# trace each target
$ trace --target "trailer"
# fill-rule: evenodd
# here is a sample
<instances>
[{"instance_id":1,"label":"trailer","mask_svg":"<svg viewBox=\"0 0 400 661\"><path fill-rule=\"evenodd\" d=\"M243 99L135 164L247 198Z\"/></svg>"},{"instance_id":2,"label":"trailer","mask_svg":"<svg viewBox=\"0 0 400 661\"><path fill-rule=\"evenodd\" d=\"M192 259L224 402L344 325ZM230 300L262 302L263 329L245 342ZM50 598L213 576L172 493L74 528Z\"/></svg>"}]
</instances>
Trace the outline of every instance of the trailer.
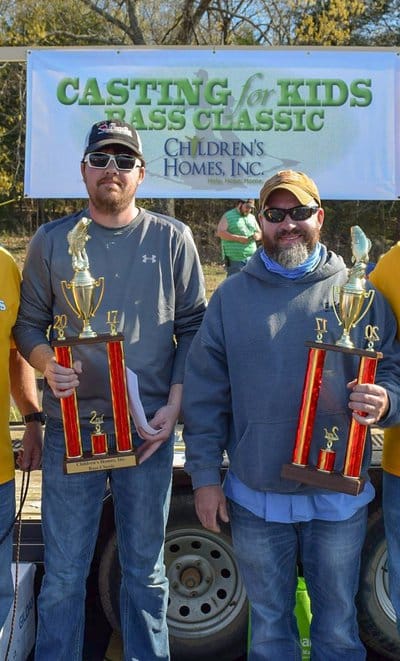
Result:
<instances>
[{"instance_id":1,"label":"trailer","mask_svg":"<svg viewBox=\"0 0 400 661\"><path fill-rule=\"evenodd\" d=\"M183 469L184 450L178 428L174 459L172 499L165 541L165 561L170 590L167 618L169 629L172 661L201 660L207 658L217 658L223 661L231 661L245 655L248 623L248 602L233 551L229 525L223 523L221 535L203 529L196 516L190 479ZM361 637L370 652L377 653L381 659L400 659L400 645L393 608L389 596L386 546L381 502L382 486L382 471L380 466L383 437L382 430L373 429L373 454L370 475L376 490L376 498L370 503L367 534L364 546L359 590L357 601ZM88 583L88 601L96 608L97 627L102 628L102 622L117 632L120 626L119 609L120 571L111 492L106 492L97 543ZM43 573L43 545L40 516L33 519L23 518L19 561L35 563L37 568L35 590L37 594ZM36 474L32 495L37 509L40 495L40 475ZM23 427L13 426L12 431L14 447L18 449ZM16 484L22 480L19 473Z\"/></svg>"}]
</instances>

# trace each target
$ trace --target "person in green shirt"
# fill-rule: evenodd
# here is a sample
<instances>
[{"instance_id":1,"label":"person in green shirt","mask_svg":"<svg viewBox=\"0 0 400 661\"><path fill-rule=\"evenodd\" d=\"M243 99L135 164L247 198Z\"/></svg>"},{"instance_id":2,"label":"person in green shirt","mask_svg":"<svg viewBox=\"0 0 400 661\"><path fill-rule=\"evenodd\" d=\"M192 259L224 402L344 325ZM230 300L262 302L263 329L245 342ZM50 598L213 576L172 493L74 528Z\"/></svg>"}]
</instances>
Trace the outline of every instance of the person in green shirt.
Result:
<instances>
[{"instance_id":1,"label":"person in green shirt","mask_svg":"<svg viewBox=\"0 0 400 661\"><path fill-rule=\"evenodd\" d=\"M236 207L225 212L218 224L216 232L216 236L221 239L222 252L228 276L232 275L240 271L257 249L257 243L261 238L261 232L256 218L252 212L255 208L255 203L254 199L240 199L237 204Z\"/></svg>"}]
</instances>

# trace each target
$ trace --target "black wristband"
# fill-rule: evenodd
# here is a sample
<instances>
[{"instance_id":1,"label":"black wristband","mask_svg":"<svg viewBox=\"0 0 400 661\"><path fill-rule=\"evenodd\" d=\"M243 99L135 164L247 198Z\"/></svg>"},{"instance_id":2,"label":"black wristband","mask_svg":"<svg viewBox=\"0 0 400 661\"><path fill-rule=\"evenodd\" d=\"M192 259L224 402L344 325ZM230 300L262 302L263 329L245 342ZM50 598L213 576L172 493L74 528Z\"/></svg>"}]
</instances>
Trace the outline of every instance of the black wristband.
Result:
<instances>
[{"instance_id":1,"label":"black wristband","mask_svg":"<svg viewBox=\"0 0 400 661\"><path fill-rule=\"evenodd\" d=\"M22 416L23 420L25 424L29 422L36 421L41 423L42 425L45 424L46 418L45 413L44 415L43 411L39 411L37 412L29 413L29 414Z\"/></svg>"}]
</instances>

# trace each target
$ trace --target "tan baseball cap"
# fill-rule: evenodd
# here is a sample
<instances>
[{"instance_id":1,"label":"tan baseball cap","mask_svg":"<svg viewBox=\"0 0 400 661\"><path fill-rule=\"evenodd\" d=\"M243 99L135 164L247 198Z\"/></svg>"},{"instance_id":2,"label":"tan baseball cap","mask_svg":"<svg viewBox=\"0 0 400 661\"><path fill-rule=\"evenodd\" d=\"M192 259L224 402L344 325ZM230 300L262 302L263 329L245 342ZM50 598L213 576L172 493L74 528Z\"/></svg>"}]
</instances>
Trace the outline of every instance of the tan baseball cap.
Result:
<instances>
[{"instance_id":1,"label":"tan baseball cap","mask_svg":"<svg viewBox=\"0 0 400 661\"><path fill-rule=\"evenodd\" d=\"M278 189L285 189L292 193L302 205L307 205L312 201L316 201L320 207L321 203L318 189L314 181L303 172L288 170L283 170L278 172L272 177L265 182L260 192L260 208L263 209L266 204L271 193Z\"/></svg>"}]
</instances>

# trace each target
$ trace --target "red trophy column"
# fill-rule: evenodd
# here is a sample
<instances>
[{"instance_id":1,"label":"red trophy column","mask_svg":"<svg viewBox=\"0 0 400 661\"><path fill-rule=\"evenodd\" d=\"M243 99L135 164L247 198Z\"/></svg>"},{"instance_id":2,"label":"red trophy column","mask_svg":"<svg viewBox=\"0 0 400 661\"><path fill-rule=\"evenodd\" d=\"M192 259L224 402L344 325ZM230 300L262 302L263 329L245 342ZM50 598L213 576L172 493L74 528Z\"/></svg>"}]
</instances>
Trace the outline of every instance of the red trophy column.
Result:
<instances>
[{"instance_id":1,"label":"red trophy column","mask_svg":"<svg viewBox=\"0 0 400 661\"><path fill-rule=\"evenodd\" d=\"M65 398L61 398L60 401L65 438L66 452L67 459L82 457L83 454L79 422L77 397L75 389L73 394ZM71 349L69 346L54 346L54 350L57 363L65 367L72 368L73 363Z\"/></svg>"},{"instance_id":2,"label":"red trophy column","mask_svg":"<svg viewBox=\"0 0 400 661\"><path fill-rule=\"evenodd\" d=\"M365 445L367 430L367 426L360 424L353 417L349 429L347 443L347 447L343 471L344 476L350 478L357 478L360 474ZM371 357L363 356L360 360L357 381L359 383L374 383L377 367L378 357Z\"/></svg>"},{"instance_id":3,"label":"red trophy column","mask_svg":"<svg viewBox=\"0 0 400 661\"><path fill-rule=\"evenodd\" d=\"M326 353L324 349L315 347L309 349L307 365L304 383L297 430L292 459L292 463L299 466L307 466L308 460L317 406L322 380L323 369Z\"/></svg>"},{"instance_id":4,"label":"red trophy column","mask_svg":"<svg viewBox=\"0 0 400 661\"><path fill-rule=\"evenodd\" d=\"M132 445L130 421L126 379L125 364L122 340L116 339L111 341L107 342L107 350L109 367L111 390L113 413L116 438L117 452L132 452Z\"/></svg>"}]
</instances>

